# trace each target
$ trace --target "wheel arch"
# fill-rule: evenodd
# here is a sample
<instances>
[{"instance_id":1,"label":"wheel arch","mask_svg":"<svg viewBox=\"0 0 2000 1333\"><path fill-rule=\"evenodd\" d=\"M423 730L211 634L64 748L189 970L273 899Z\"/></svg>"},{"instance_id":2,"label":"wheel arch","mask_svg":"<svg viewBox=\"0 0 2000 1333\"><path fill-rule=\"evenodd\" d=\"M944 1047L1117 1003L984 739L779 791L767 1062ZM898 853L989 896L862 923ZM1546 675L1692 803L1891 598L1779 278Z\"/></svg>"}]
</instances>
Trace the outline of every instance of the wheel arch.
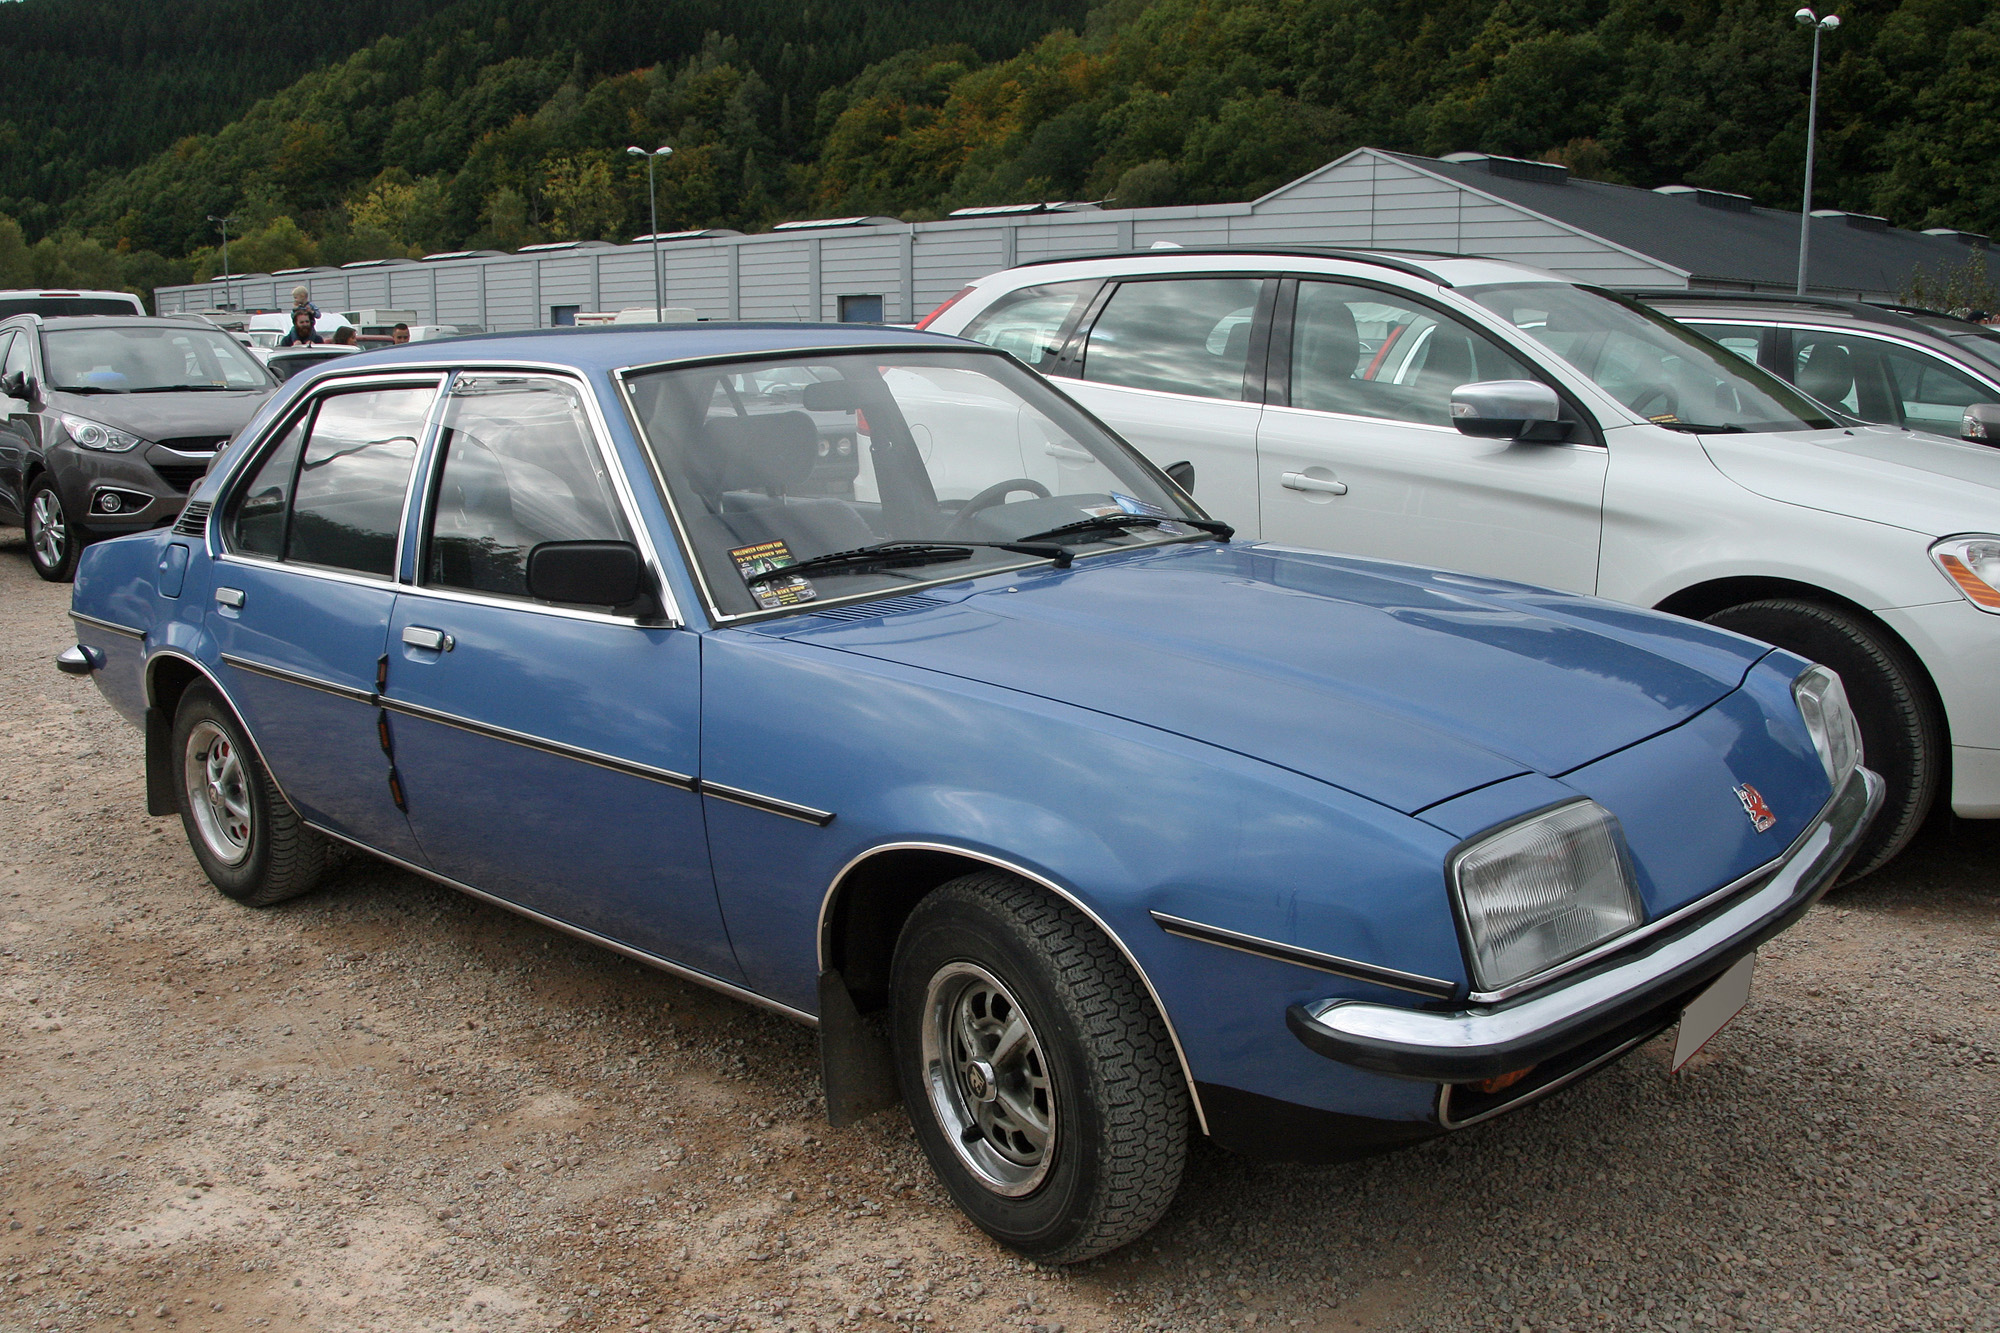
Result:
<instances>
[{"instance_id":1,"label":"wheel arch","mask_svg":"<svg viewBox=\"0 0 2000 1333\"><path fill-rule=\"evenodd\" d=\"M289 804L291 799L262 752L262 746L232 695L203 663L176 648L159 648L149 655L145 664L146 729L146 765L149 813L157 816L178 813L178 807L172 800L170 743L174 716L188 688L200 683L213 690L233 717L279 797Z\"/></svg>"},{"instance_id":2,"label":"wheel arch","mask_svg":"<svg viewBox=\"0 0 2000 1333\"><path fill-rule=\"evenodd\" d=\"M942 885L973 871L998 868L1038 887L1079 911L1117 950L1138 977L1169 1035L1198 1123L1205 1135L1208 1130L1198 1087L1177 1030L1157 988L1136 955L1105 919L1072 891L1050 877L1004 858L946 843L898 842L875 846L853 857L833 878L823 898L819 916L818 959L822 976L839 975L859 1012L868 1013L887 1007L890 964L901 927L921 900Z\"/></svg>"}]
</instances>

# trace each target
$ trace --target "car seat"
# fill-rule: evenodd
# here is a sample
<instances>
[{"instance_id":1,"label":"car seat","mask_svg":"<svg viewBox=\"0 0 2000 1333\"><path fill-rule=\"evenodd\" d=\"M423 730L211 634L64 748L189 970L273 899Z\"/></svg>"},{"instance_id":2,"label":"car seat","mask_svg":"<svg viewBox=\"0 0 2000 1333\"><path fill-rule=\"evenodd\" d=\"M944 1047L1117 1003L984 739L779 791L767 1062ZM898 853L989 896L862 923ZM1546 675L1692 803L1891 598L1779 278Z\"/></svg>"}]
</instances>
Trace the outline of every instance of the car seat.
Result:
<instances>
[{"instance_id":1,"label":"car seat","mask_svg":"<svg viewBox=\"0 0 2000 1333\"><path fill-rule=\"evenodd\" d=\"M818 430L806 412L787 412L711 419L703 425L688 461L692 484L735 547L782 539L797 559L868 545L880 538L853 507L837 499L791 496L787 492L804 484L812 474L817 457Z\"/></svg>"},{"instance_id":2,"label":"car seat","mask_svg":"<svg viewBox=\"0 0 2000 1333\"><path fill-rule=\"evenodd\" d=\"M1799 351L1808 358L1798 368L1793 382L1799 390L1822 403L1843 405L1855 388L1852 353L1846 345L1829 340L1816 340L1802 346Z\"/></svg>"}]
</instances>

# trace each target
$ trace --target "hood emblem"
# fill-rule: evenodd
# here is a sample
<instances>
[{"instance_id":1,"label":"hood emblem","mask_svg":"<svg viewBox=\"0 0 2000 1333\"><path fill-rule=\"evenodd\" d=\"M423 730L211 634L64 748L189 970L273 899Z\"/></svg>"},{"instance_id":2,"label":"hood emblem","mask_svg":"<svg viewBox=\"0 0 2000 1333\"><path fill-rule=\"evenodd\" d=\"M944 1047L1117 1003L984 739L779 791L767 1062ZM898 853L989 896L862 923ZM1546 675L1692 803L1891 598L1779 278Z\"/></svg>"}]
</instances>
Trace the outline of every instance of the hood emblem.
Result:
<instances>
[{"instance_id":1,"label":"hood emblem","mask_svg":"<svg viewBox=\"0 0 2000 1333\"><path fill-rule=\"evenodd\" d=\"M1772 828L1777 821L1774 813L1759 791L1752 785L1746 783L1736 786L1734 790L1751 822L1755 831L1760 834Z\"/></svg>"}]
</instances>

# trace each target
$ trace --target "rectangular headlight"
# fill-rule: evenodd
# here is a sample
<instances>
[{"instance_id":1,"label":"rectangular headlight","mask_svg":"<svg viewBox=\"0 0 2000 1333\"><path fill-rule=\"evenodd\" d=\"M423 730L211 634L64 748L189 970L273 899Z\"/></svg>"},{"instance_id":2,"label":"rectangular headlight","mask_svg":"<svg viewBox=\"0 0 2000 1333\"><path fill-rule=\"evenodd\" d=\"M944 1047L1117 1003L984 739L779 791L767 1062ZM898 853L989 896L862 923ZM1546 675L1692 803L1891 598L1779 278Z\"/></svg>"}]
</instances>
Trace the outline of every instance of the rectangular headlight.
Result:
<instances>
[{"instance_id":1,"label":"rectangular headlight","mask_svg":"<svg viewBox=\"0 0 2000 1333\"><path fill-rule=\"evenodd\" d=\"M1459 850L1448 869L1468 935L1475 986L1480 991L1498 991L1543 971L1642 923L1642 908L1621 855L1614 816L1593 801L1581 800L1513 824Z\"/></svg>"},{"instance_id":2,"label":"rectangular headlight","mask_svg":"<svg viewBox=\"0 0 2000 1333\"><path fill-rule=\"evenodd\" d=\"M1836 791L1863 759L1862 738L1838 674L1823 666L1815 665L1800 674L1793 683L1793 693L1807 730Z\"/></svg>"}]
</instances>

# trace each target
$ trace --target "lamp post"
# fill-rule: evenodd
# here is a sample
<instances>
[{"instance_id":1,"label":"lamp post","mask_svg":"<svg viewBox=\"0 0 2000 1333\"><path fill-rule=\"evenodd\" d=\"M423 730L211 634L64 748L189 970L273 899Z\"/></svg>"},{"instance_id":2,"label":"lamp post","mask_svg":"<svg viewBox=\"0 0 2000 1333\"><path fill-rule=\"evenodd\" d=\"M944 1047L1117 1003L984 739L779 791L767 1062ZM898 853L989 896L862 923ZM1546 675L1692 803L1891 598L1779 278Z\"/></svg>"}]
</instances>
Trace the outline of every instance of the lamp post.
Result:
<instances>
[{"instance_id":1,"label":"lamp post","mask_svg":"<svg viewBox=\"0 0 2000 1333\"><path fill-rule=\"evenodd\" d=\"M229 263L228 250L228 235L227 228L230 223L234 221L233 217L225 216L208 215L207 220L220 226L222 238L225 286L225 294L227 294L227 282L231 272Z\"/></svg>"},{"instance_id":2,"label":"lamp post","mask_svg":"<svg viewBox=\"0 0 2000 1333\"><path fill-rule=\"evenodd\" d=\"M1809 8L1801 8L1795 14L1795 20L1800 26L1812 28L1813 43L1809 103L1808 136L1800 234L1796 295L1806 295L1807 287L1811 215L1816 141L1816 114L1821 34L1837 29L1841 21L1837 15L1818 16Z\"/></svg>"},{"instance_id":3,"label":"lamp post","mask_svg":"<svg viewBox=\"0 0 2000 1333\"><path fill-rule=\"evenodd\" d=\"M664 321L664 285L660 249L655 182L655 166L657 161L672 156L672 147L663 145L651 152L635 146L628 147L627 154L644 157L647 161L648 177L649 211L651 226L650 235L655 283L655 322Z\"/></svg>"}]
</instances>

